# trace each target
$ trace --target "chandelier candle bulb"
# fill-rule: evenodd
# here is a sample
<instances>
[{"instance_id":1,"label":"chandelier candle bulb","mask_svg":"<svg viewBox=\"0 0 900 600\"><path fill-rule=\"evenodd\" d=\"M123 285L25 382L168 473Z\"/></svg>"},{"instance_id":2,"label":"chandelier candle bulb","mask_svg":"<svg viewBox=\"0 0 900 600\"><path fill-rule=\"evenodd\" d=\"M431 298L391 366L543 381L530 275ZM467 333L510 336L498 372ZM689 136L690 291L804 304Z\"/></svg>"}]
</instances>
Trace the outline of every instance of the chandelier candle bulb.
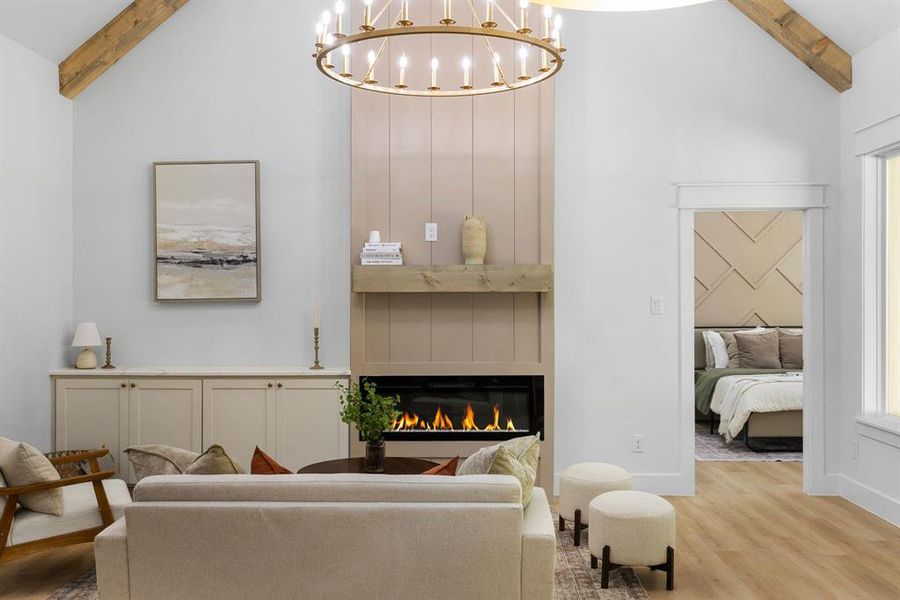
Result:
<instances>
[{"instance_id":1,"label":"chandelier candle bulb","mask_svg":"<svg viewBox=\"0 0 900 600\"><path fill-rule=\"evenodd\" d=\"M557 14L554 19L554 28L553 37L555 41L556 45L560 52L565 52L566 50L562 44L561 37L562 19L561 15Z\"/></svg>"},{"instance_id":2,"label":"chandelier candle bulb","mask_svg":"<svg viewBox=\"0 0 900 600\"><path fill-rule=\"evenodd\" d=\"M324 45L324 25L320 22L316 24L315 32L316 30L316 43L315 45L317 49L321 49Z\"/></svg>"},{"instance_id":3,"label":"chandelier candle bulb","mask_svg":"<svg viewBox=\"0 0 900 600\"><path fill-rule=\"evenodd\" d=\"M451 0L443 0L443 19L440 20L440 24L445 25L452 25L457 22L452 18L452 13Z\"/></svg>"},{"instance_id":4,"label":"chandelier candle bulb","mask_svg":"<svg viewBox=\"0 0 900 600\"><path fill-rule=\"evenodd\" d=\"M527 73L527 67L528 49L524 46L519 47L520 70L520 74L518 78L519 81L525 81L531 78Z\"/></svg>"},{"instance_id":5,"label":"chandelier candle bulb","mask_svg":"<svg viewBox=\"0 0 900 600\"><path fill-rule=\"evenodd\" d=\"M548 63L548 55L546 51L542 50L541 53L541 65L540 72L546 72L551 70L551 69Z\"/></svg>"},{"instance_id":6,"label":"chandelier candle bulb","mask_svg":"<svg viewBox=\"0 0 900 600\"><path fill-rule=\"evenodd\" d=\"M371 21L371 10L372 0L363 0L363 24L360 26L360 30L367 32L374 30Z\"/></svg>"},{"instance_id":7,"label":"chandelier candle bulb","mask_svg":"<svg viewBox=\"0 0 900 600\"><path fill-rule=\"evenodd\" d=\"M468 56L464 56L462 60L463 74L463 84L461 89L466 90L472 89L470 77L471 61Z\"/></svg>"},{"instance_id":8,"label":"chandelier candle bulb","mask_svg":"<svg viewBox=\"0 0 900 600\"><path fill-rule=\"evenodd\" d=\"M343 28L343 22L344 4L342 0L337 0L334 7L334 11L336 16L335 30L334 34L336 38L344 37Z\"/></svg>"},{"instance_id":9,"label":"chandelier candle bulb","mask_svg":"<svg viewBox=\"0 0 900 600\"><path fill-rule=\"evenodd\" d=\"M322 13L321 23L323 24L323 36L327 36L328 32L328 27L331 21L331 15L330 11L326 10Z\"/></svg>"},{"instance_id":10,"label":"chandelier candle bulb","mask_svg":"<svg viewBox=\"0 0 900 600\"><path fill-rule=\"evenodd\" d=\"M399 89L404 89L408 87L405 83L405 79L406 69L408 65L408 60L405 54L402 54L399 60L399 78L398 83L394 86Z\"/></svg>"},{"instance_id":11,"label":"chandelier candle bulb","mask_svg":"<svg viewBox=\"0 0 900 600\"><path fill-rule=\"evenodd\" d=\"M493 86L500 86L504 84L501 79L500 66L499 67L501 58L499 53L495 52L493 56L492 64L493 68L493 80L491 84Z\"/></svg>"},{"instance_id":12,"label":"chandelier candle bulb","mask_svg":"<svg viewBox=\"0 0 900 600\"><path fill-rule=\"evenodd\" d=\"M427 89L434 91L441 89L437 85L437 71L439 64L438 58L433 57L430 64L431 68L431 86Z\"/></svg>"},{"instance_id":13,"label":"chandelier candle bulb","mask_svg":"<svg viewBox=\"0 0 900 600\"><path fill-rule=\"evenodd\" d=\"M333 69L334 65L332 61L332 53L330 50L326 55L326 57L323 66L328 69ZM330 46L334 43L335 39L335 34L328 34L325 40L326 45Z\"/></svg>"},{"instance_id":14,"label":"chandelier candle bulb","mask_svg":"<svg viewBox=\"0 0 900 600\"><path fill-rule=\"evenodd\" d=\"M352 77L350 62L351 49L349 45L345 45L341 47L341 53L343 58L342 63L342 69L341 76L347 78Z\"/></svg>"},{"instance_id":15,"label":"chandelier candle bulb","mask_svg":"<svg viewBox=\"0 0 900 600\"><path fill-rule=\"evenodd\" d=\"M551 27L552 9L550 5L545 5L543 9L544 31L544 41L551 42Z\"/></svg>"},{"instance_id":16,"label":"chandelier candle bulb","mask_svg":"<svg viewBox=\"0 0 900 600\"><path fill-rule=\"evenodd\" d=\"M486 15L485 20L482 24L482 27L487 28L496 28L497 24L494 20L494 5L493 0L486 0Z\"/></svg>"},{"instance_id":17,"label":"chandelier candle bulb","mask_svg":"<svg viewBox=\"0 0 900 600\"><path fill-rule=\"evenodd\" d=\"M413 22L409 18L409 0L401 0L400 15L397 24L402 27L408 27L413 25Z\"/></svg>"},{"instance_id":18,"label":"chandelier candle bulb","mask_svg":"<svg viewBox=\"0 0 900 600\"><path fill-rule=\"evenodd\" d=\"M529 0L520 0L519 4L520 8L520 24L517 33L524 34L531 33L532 30L528 27L528 14Z\"/></svg>"},{"instance_id":19,"label":"chandelier candle bulb","mask_svg":"<svg viewBox=\"0 0 900 600\"><path fill-rule=\"evenodd\" d=\"M369 50L367 55L368 69L366 77L364 81L365 84L373 85L378 83L375 77L375 64L377 56L374 50Z\"/></svg>"}]
</instances>

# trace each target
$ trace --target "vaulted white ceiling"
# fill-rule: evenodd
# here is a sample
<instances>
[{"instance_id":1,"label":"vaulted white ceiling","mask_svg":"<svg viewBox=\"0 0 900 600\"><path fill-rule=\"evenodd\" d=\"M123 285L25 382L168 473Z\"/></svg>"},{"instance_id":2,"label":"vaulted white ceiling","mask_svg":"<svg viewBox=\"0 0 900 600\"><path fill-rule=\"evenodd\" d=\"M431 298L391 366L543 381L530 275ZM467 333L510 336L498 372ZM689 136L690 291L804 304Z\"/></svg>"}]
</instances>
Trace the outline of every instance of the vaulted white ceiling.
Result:
<instances>
[{"instance_id":1,"label":"vaulted white ceiling","mask_svg":"<svg viewBox=\"0 0 900 600\"><path fill-rule=\"evenodd\" d=\"M129 4L129 0L0 0L0 33L22 44L55 63L61 61ZM849 53L854 54L900 26L900 0L786 0L799 12ZM327 0L322 0L323 7L331 3Z\"/></svg>"}]
</instances>

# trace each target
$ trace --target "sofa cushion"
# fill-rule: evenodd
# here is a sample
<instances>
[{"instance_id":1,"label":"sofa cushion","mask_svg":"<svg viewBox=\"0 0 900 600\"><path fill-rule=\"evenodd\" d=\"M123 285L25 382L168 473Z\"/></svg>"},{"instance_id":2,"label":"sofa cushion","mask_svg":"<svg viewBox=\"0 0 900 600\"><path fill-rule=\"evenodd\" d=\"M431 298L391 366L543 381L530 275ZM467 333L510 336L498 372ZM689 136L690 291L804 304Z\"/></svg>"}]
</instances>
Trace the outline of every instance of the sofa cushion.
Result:
<instances>
[{"instance_id":1,"label":"sofa cushion","mask_svg":"<svg viewBox=\"0 0 900 600\"><path fill-rule=\"evenodd\" d=\"M265 474L265 475L288 474L294 473L279 463L273 458L264 452L257 446L251 460L251 474L258 475Z\"/></svg>"},{"instance_id":2,"label":"sofa cushion","mask_svg":"<svg viewBox=\"0 0 900 600\"><path fill-rule=\"evenodd\" d=\"M8 485L12 488L37 483L60 480L60 476L49 460L38 450L29 444L0 437L0 468ZM19 496L19 504L32 511L54 515L62 515L64 511L64 498L60 488L47 491Z\"/></svg>"},{"instance_id":3,"label":"sofa cushion","mask_svg":"<svg viewBox=\"0 0 900 600\"><path fill-rule=\"evenodd\" d=\"M62 516L49 515L19 508L15 515L8 545L14 545L102 526L103 524L92 483L83 483L60 488L64 497L65 510ZM125 481L117 479L102 480L114 519L121 518L124 514L124 508L132 502Z\"/></svg>"},{"instance_id":4,"label":"sofa cushion","mask_svg":"<svg viewBox=\"0 0 900 600\"><path fill-rule=\"evenodd\" d=\"M243 474L245 471L242 466L231 458L220 445L215 444L211 446L190 465L184 470L184 474L202 475L223 474Z\"/></svg>"},{"instance_id":5,"label":"sofa cushion","mask_svg":"<svg viewBox=\"0 0 900 600\"><path fill-rule=\"evenodd\" d=\"M199 457L199 453L171 446L158 444L133 446L125 449L138 482L145 477L155 475L180 474Z\"/></svg>"},{"instance_id":6,"label":"sofa cushion","mask_svg":"<svg viewBox=\"0 0 900 600\"><path fill-rule=\"evenodd\" d=\"M145 478L134 487L135 502L203 501L334 502L448 502L519 503L521 499L520 483L513 477L497 475L438 477L421 475L339 474L296 474L292 475L260 475L158 476Z\"/></svg>"}]
</instances>

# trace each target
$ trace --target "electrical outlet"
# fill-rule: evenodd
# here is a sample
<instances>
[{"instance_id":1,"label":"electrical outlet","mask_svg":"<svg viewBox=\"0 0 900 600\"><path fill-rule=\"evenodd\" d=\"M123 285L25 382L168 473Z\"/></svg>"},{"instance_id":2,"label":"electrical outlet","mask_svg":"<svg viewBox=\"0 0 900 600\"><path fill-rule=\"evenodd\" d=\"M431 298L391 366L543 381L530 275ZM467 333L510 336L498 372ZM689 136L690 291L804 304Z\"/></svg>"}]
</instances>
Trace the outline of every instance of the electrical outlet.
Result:
<instances>
[{"instance_id":1,"label":"electrical outlet","mask_svg":"<svg viewBox=\"0 0 900 600\"><path fill-rule=\"evenodd\" d=\"M851 458L854 460L859 460L859 441L851 441Z\"/></svg>"},{"instance_id":2,"label":"electrical outlet","mask_svg":"<svg viewBox=\"0 0 900 600\"><path fill-rule=\"evenodd\" d=\"M425 223L425 242L436 242L438 239L438 228L437 223Z\"/></svg>"},{"instance_id":3,"label":"electrical outlet","mask_svg":"<svg viewBox=\"0 0 900 600\"><path fill-rule=\"evenodd\" d=\"M631 451L635 453L644 453L644 434L633 434L631 442Z\"/></svg>"},{"instance_id":4,"label":"electrical outlet","mask_svg":"<svg viewBox=\"0 0 900 600\"><path fill-rule=\"evenodd\" d=\"M662 297L658 296L652 296L650 300L650 313L653 315L660 315L664 314L664 302Z\"/></svg>"}]
</instances>

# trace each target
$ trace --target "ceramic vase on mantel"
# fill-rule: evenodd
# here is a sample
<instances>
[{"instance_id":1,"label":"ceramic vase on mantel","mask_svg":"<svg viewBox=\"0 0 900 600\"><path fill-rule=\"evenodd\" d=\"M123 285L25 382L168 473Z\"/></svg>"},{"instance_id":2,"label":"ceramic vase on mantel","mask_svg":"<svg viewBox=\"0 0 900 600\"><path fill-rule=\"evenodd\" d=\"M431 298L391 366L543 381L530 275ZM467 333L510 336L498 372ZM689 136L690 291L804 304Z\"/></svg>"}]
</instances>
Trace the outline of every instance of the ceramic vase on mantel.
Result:
<instances>
[{"instance_id":1,"label":"ceramic vase on mantel","mask_svg":"<svg viewBox=\"0 0 900 600\"><path fill-rule=\"evenodd\" d=\"M462 235L462 251L466 265L483 265L486 252L486 226L483 218L472 215L467 215L464 221Z\"/></svg>"}]
</instances>

